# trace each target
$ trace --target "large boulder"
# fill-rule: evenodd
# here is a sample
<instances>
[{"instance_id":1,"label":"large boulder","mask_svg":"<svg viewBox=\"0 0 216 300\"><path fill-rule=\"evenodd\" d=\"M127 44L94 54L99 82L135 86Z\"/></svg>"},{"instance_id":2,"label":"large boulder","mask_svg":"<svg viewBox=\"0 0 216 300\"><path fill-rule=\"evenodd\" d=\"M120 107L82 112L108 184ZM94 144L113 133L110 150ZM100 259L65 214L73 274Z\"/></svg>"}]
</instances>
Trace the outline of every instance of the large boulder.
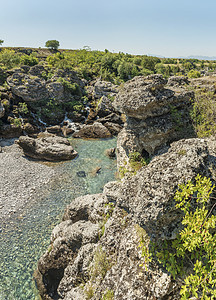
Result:
<instances>
[{"instance_id":1,"label":"large boulder","mask_svg":"<svg viewBox=\"0 0 216 300\"><path fill-rule=\"evenodd\" d=\"M29 74L25 74L20 72L18 72L11 74L13 75L7 78L7 82L11 89L14 94L20 97L25 101L27 102L44 100L49 98L49 93L47 88L46 87L46 81L43 79Z\"/></svg>"},{"instance_id":2,"label":"large boulder","mask_svg":"<svg viewBox=\"0 0 216 300\"><path fill-rule=\"evenodd\" d=\"M216 150L216 140L190 139L179 141L172 144L168 152L153 159L150 164L143 168L134 177L126 177L120 182L111 182L106 185L102 194L90 195L77 198L67 207L63 218L63 222L54 229L51 238L51 243L48 250L39 260L36 275L37 284L43 299L89 299L89 294L93 300L102 299L109 292L114 299L133 299L137 300L170 299L176 300L180 299L179 293L181 280L175 280L158 262L154 256L150 262L142 252L142 245L148 246L149 240L160 241L174 239L181 228L181 221L182 217L180 211L176 209L174 195L179 183L186 183L189 179L194 180L198 173L211 178L215 182Z\"/></svg>"},{"instance_id":3,"label":"large boulder","mask_svg":"<svg viewBox=\"0 0 216 300\"><path fill-rule=\"evenodd\" d=\"M65 102L73 100L76 98L78 92L74 92L72 89L65 87L66 83L68 83L68 87L72 84L77 84L80 89L80 96L82 93L84 88L85 82L77 77L77 75L75 72L68 70L57 70L52 76L51 80L46 80L46 71L43 66L38 65L33 67L29 68L28 72L24 72L22 68L16 69L18 70L12 72L10 76L7 78L7 82L13 93L17 96L21 97L24 101L29 102L36 102L42 100L46 100L55 99L55 101Z\"/></svg>"},{"instance_id":4,"label":"large boulder","mask_svg":"<svg viewBox=\"0 0 216 300\"><path fill-rule=\"evenodd\" d=\"M94 99L99 99L104 96L115 97L118 92L119 87L118 86L111 83L112 82L97 80L94 84L94 85L88 87L88 91L90 95L91 94Z\"/></svg>"},{"instance_id":5,"label":"large boulder","mask_svg":"<svg viewBox=\"0 0 216 300\"><path fill-rule=\"evenodd\" d=\"M46 135L48 136L40 137L36 139L26 136L21 136L17 142L19 145L23 150L25 155L35 159L53 161L69 160L74 159L77 155L78 154L73 148L70 144L68 140L62 137L51 135Z\"/></svg>"},{"instance_id":6,"label":"large boulder","mask_svg":"<svg viewBox=\"0 0 216 300\"><path fill-rule=\"evenodd\" d=\"M189 91L182 85L166 86L167 81L162 76L157 74L145 77L141 76L136 77L126 83L119 92L114 101L114 105L118 110L126 115L126 122L125 127L121 132L119 137L117 150L120 154L118 158L118 164L123 165L128 159L128 154L132 151L137 151L146 156L152 156L174 141L182 138L195 136L189 112L191 104L190 100L193 96L193 92ZM172 81L178 83L176 76ZM184 79L180 78L180 82Z\"/></svg>"},{"instance_id":7,"label":"large boulder","mask_svg":"<svg viewBox=\"0 0 216 300\"><path fill-rule=\"evenodd\" d=\"M79 131L74 133L73 136L73 137L78 138L107 138L111 137L111 133L110 132L105 126L98 122L96 122L92 125L84 125Z\"/></svg>"}]
</instances>

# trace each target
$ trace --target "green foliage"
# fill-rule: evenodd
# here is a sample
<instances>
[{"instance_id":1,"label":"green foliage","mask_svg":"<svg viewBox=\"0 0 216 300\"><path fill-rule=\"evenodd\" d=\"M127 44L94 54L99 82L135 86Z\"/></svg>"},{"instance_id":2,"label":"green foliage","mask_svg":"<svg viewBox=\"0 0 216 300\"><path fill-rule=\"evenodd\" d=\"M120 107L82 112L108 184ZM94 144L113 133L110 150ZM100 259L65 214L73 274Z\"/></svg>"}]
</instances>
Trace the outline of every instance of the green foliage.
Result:
<instances>
[{"instance_id":1,"label":"green foliage","mask_svg":"<svg viewBox=\"0 0 216 300\"><path fill-rule=\"evenodd\" d=\"M202 75L201 74L198 70L190 70L187 75L188 75L189 78L198 78Z\"/></svg>"},{"instance_id":2,"label":"green foliage","mask_svg":"<svg viewBox=\"0 0 216 300\"><path fill-rule=\"evenodd\" d=\"M142 60L142 66L144 69L148 69L152 71L156 70L155 69L155 65L159 63L160 63L160 59L156 57L149 56L148 58L148 56L144 56Z\"/></svg>"},{"instance_id":3,"label":"green foliage","mask_svg":"<svg viewBox=\"0 0 216 300\"><path fill-rule=\"evenodd\" d=\"M195 93L195 97L192 102L191 118L192 118L194 128L198 137L207 137L212 135L216 133L216 97L214 93L213 92L198 90Z\"/></svg>"},{"instance_id":4,"label":"green foliage","mask_svg":"<svg viewBox=\"0 0 216 300\"><path fill-rule=\"evenodd\" d=\"M15 51L7 49L4 49L4 50L0 52L0 65L1 65L5 68L9 69L14 67L18 65L19 65L20 61L20 57L19 55L15 53Z\"/></svg>"},{"instance_id":5,"label":"green foliage","mask_svg":"<svg viewBox=\"0 0 216 300\"><path fill-rule=\"evenodd\" d=\"M107 221L111 216L113 212L114 208L114 204L111 202L107 203L109 204L105 204L106 213L103 215L103 219L100 225L101 230L100 235L100 237L104 235L105 229L105 225Z\"/></svg>"},{"instance_id":6,"label":"green foliage","mask_svg":"<svg viewBox=\"0 0 216 300\"><path fill-rule=\"evenodd\" d=\"M61 69L62 68L61 61L64 60L64 55L58 52L54 54L55 55L49 56L47 57L46 60L48 64L49 67L56 67ZM68 66L69 65L65 66L68 67Z\"/></svg>"},{"instance_id":7,"label":"green foliage","mask_svg":"<svg viewBox=\"0 0 216 300\"><path fill-rule=\"evenodd\" d=\"M139 238L139 244L138 246L141 251L141 255L143 260L140 264L140 267L144 267L146 271L147 271L149 263L151 262L152 258L152 254L149 250L149 246L150 240L145 230L137 224L136 225L136 231Z\"/></svg>"},{"instance_id":8,"label":"green foliage","mask_svg":"<svg viewBox=\"0 0 216 300\"><path fill-rule=\"evenodd\" d=\"M15 126L16 127L21 127L22 125L22 120L19 118L14 118L13 120L12 118L11 124Z\"/></svg>"},{"instance_id":9,"label":"green foliage","mask_svg":"<svg viewBox=\"0 0 216 300\"><path fill-rule=\"evenodd\" d=\"M21 101L18 105L18 112L25 115L28 114L29 111L26 103L21 103Z\"/></svg>"},{"instance_id":10,"label":"green foliage","mask_svg":"<svg viewBox=\"0 0 216 300\"><path fill-rule=\"evenodd\" d=\"M64 78L59 78L58 81L61 82L65 89L71 93L71 94L81 96L81 91L79 85L76 83L72 83Z\"/></svg>"},{"instance_id":11,"label":"green foliage","mask_svg":"<svg viewBox=\"0 0 216 300\"><path fill-rule=\"evenodd\" d=\"M4 41L5 40L0 40L0 45L2 45Z\"/></svg>"},{"instance_id":12,"label":"green foliage","mask_svg":"<svg viewBox=\"0 0 216 300\"><path fill-rule=\"evenodd\" d=\"M99 279L103 280L107 272L111 267L111 262L108 258L107 253L103 250L101 246L99 246L95 252L93 260L93 263L89 270L90 279L94 281L97 278L101 278Z\"/></svg>"},{"instance_id":13,"label":"green foliage","mask_svg":"<svg viewBox=\"0 0 216 300\"><path fill-rule=\"evenodd\" d=\"M39 61L38 58L31 54L32 55L22 55L20 58L20 64L23 65L33 66L38 64Z\"/></svg>"},{"instance_id":14,"label":"green foliage","mask_svg":"<svg viewBox=\"0 0 216 300\"><path fill-rule=\"evenodd\" d=\"M94 295L94 289L92 285L88 285L85 290L86 299L91 299Z\"/></svg>"},{"instance_id":15,"label":"green foliage","mask_svg":"<svg viewBox=\"0 0 216 300\"><path fill-rule=\"evenodd\" d=\"M113 290L106 290L103 296L102 295L102 300L114 300L114 294Z\"/></svg>"},{"instance_id":16,"label":"green foliage","mask_svg":"<svg viewBox=\"0 0 216 300\"><path fill-rule=\"evenodd\" d=\"M125 166L120 166L119 169L119 177L122 178L127 174L132 175L130 176L136 175L137 171L141 168L145 166L149 163L151 159L150 158L146 158L142 157L142 155L138 152L132 152L130 153L129 154L129 162L128 166L126 161L125 163Z\"/></svg>"},{"instance_id":17,"label":"green foliage","mask_svg":"<svg viewBox=\"0 0 216 300\"><path fill-rule=\"evenodd\" d=\"M195 184L191 180L185 185L183 184L179 185L179 190L175 193L176 207L183 212L183 218L182 222L183 228L174 241L164 241L162 245L154 246L154 252L156 248L158 261L162 263L175 279L177 275L184 278L184 284L182 285L180 294L182 300L186 300L193 296L199 299L215 299L216 295L216 235L215 231L216 217L213 213L215 205L212 200L212 194L215 187L211 183L210 179L197 175Z\"/></svg>"},{"instance_id":18,"label":"green foliage","mask_svg":"<svg viewBox=\"0 0 216 300\"><path fill-rule=\"evenodd\" d=\"M57 50L59 47L60 46L59 41L55 40L49 40L45 43L45 47L46 47L53 50Z\"/></svg>"},{"instance_id":19,"label":"green foliage","mask_svg":"<svg viewBox=\"0 0 216 300\"><path fill-rule=\"evenodd\" d=\"M141 167L145 166L150 163L150 158L147 159L141 156L142 155L138 152L133 152L129 153L129 163L131 168L135 171L139 170Z\"/></svg>"}]
</instances>

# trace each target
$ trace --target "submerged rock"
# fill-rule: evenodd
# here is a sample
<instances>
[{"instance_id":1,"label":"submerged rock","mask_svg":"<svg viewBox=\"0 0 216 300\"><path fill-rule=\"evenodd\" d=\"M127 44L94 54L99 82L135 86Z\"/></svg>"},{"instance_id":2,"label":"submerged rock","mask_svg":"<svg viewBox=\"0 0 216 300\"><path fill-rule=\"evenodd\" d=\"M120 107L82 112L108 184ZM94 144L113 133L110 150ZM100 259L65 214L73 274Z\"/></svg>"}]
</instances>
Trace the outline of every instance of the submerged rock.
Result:
<instances>
[{"instance_id":1,"label":"submerged rock","mask_svg":"<svg viewBox=\"0 0 216 300\"><path fill-rule=\"evenodd\" d=\"M36 139L26 136L21 136L17 142L19 145L23 150L25 155L35 159L52 161L69 160L74 159L77 155L78 154L73 148L70 144L68 140L62 137L51 135L48 136L40 137Z\"/></svg>"},{"instance_id":2,"label":"submerged rock","mask_svg":"<svg viewBox=\"0 0 216 300\"><path fill-rule=\"evenodd\" d=\"M76 173L78 177L86 177L86 175L85 171L79 171Z\"/></svg>"}]
</instances>

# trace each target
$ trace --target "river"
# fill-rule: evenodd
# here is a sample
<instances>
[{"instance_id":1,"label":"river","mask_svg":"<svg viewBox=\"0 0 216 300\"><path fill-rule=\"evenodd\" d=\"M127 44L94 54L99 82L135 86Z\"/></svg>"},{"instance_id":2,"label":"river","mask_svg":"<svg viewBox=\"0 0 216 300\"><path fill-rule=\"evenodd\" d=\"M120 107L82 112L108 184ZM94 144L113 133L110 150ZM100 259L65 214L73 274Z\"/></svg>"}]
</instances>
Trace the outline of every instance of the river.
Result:
<instances>
[{"instance_id":1,"label":"river","mask_svg":"<svg viewBox=\"0 0 216 300\"><path fill-rule=\"evenodd\" d=\"M116 161L105 156L105 150L116 146L116 138L111 139L99 140L92 140L72 139L71 142L73 146L79 153L78 157L74 160L61 163L47 163L51 168L55 168L56 175L47 186L41 188L40 192L43 196L32 202L23 209L21 214L17 214L7 222L7 225L3 226L0 233L0 300L38 300L39 298L33 277L33 273L39 258L49 245L49 240L51 232L54 226L60 222L65 207L75 198L82 195L96 193L100 193L103 189L104 184L115 179L116 165ZM96 175L94 171L96 167L101 167L100 173ZM81 170L84 178L77 175Z\"/></svg>"}]
</instances>

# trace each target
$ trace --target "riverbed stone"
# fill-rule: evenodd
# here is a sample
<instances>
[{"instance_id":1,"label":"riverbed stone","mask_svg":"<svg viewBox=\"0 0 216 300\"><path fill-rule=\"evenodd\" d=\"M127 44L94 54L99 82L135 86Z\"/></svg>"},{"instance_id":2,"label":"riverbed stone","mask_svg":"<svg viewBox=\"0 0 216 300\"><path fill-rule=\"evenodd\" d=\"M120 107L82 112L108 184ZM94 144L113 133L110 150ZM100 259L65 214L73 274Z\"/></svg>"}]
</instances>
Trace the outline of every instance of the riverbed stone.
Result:
<instances>
[{"instance_id":1,"label":"riverbed stone","mask_svg":"<svg viewBox=\"0 0 216 300\"><path fill-rule=\"evenodd\" d=\"M76 152L70 144L68 140L62 137L51 135L49 136L43 136L36 139L29 137L25 136L21 136L18 141L19 146L22 148L25 154L26 155L32 158L46 160L51 161L70 160L76 157L78 153Z\"/></svg>"},{"instance_id":2,"label":"riverbed stone","mask_svg":"<svg viewBox=\"0 0 216 300\"><path fill-rule=\"evenodd\" d=\"M82 127L79 131L74 133L73 136L75 138L107 138L111 137L111 133L110 132L105 126L98 122L96 122L92 125L86 125Z\"/></svg>"}]
</instances>

